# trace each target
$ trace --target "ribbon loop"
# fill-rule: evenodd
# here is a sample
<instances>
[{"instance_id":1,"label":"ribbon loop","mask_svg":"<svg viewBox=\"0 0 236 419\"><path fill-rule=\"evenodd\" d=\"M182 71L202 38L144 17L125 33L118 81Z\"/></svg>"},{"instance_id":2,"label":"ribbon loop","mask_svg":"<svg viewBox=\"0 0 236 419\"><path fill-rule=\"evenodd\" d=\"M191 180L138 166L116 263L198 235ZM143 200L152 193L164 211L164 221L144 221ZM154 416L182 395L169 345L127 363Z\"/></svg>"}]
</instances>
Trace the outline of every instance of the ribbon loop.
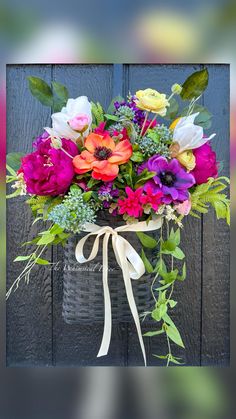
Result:
<instances>
[{"instance_id":1,"label":"ribbon loop","mask_svg":"<svg viewBox=\"0 0 236 419\"><path fill-rule=\"evenodd\" d=\"M142 335L138 312L133 293L131 279L139 279L145 272L145 266L139 254L125 238L119 235L120 232L154 231L160 228L162 223L161 216L154 221L147 222L138 222L134 224L120 226L114 229L109 226L101 227L95 224L91 224L87 223L83 230L90 233L80 239L76 246L75 253L76 258L79 263L84 263L92 260L98 255L100 237L104 235L103 242L103 271L102 276L104 296L104 328L102 342L97 357L107 355L109 349L112 327L111 301L108 282L108 244L110 236L112 236L112 245L117 262L122 271L124 284L129 305L136 327L143 356L146 367L146 355ZM95 236L95 238L92 249L88 258L84 258L83 248L87 240L90 236Z\"/></svg>"}]
</instances>

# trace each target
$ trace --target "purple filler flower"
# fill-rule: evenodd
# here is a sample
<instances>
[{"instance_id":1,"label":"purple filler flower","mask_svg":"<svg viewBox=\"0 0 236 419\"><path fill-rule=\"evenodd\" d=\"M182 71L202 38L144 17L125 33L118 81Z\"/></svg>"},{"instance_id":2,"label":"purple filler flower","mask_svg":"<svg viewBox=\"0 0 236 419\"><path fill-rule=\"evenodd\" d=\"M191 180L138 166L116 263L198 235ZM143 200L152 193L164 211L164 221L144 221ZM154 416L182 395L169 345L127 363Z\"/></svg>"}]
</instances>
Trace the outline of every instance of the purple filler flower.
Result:
<instances>
[{"instance_id":1,"label":"purple filler flower","mask_svg":"<svg viewBox=\"0 0 236 419\"><path fill-rule=\"evenodd\" d=\"M46 141L49 137L49 135L47 131L44 131L40 136L36 137L35 141L33 143L33 147L37 148L42 142Z\"/></svg>"},{"instance_id":2,"label":"purple filler flower","mask_svg":"<svg viewBox=\"0 0 236 419\"><path fill-rule=\"evenodd\" d=\"M112 200L112 198L115 198L119 196L119 190L117 189L113 189L113 182L106 182L99 188L98 193L98 194L100 198L103 202L103 207L105 208L109 208L110 206L110 202L108 202Z\"/></svg>"},{"instance_id":3,"label":"purple filler flower","mask_svg":"<svg viewBox=\"0 0 236 419\"><path fill-rule=\"evenodd\" d=\"M163 195L162 199L162 203L166 204L183 202L189 198L189 194L188 189L192 187L195 183L195 179L194 176L184 170L177 159L173 159L169 161L165 158L158 155L154 155L149 159L147 163L147 167L150 172L156 172L156 175L151 179L146 182L144 189L149 185L156 191L162 191Z\"/></svg>"}]
</instances>

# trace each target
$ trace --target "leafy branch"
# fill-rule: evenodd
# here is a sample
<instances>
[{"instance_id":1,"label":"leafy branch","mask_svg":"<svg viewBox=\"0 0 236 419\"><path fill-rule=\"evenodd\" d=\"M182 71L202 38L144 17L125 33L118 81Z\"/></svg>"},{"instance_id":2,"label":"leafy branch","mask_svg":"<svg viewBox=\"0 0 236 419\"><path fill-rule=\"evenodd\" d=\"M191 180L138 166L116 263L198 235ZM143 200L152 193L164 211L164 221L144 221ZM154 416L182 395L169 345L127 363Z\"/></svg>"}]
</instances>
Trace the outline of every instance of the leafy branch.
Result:
<instances>
[{"instance_id":1,"label":"leafy branch","mask_svg":"<svg viewBox=\"0 0 236 419\"><path fill-rule=\"evenodd\" d=\"M210 205L213 207L216 213L217 219L221 218L226 219L227 223L230 224L230 201L226 194L222 193L228 186L230 180L226 177L220 177L216 179L210 178L206 184L197 185L194 190L191 194L191 208L190 215L195 217L200 218L198 213L203 214L207 213Z\"/></svg>"}]
</instances>

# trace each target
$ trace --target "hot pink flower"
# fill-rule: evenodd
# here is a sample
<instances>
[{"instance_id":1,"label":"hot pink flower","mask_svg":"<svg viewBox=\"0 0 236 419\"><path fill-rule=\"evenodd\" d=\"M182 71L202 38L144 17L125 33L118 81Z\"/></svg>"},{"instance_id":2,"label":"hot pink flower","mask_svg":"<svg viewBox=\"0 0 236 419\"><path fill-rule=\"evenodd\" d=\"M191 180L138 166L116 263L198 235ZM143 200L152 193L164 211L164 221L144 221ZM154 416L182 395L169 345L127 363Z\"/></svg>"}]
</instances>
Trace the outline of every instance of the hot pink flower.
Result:
<instances>
[{"instance_id":1,"label":"hot pink flower","mask_svg":"<svg viewBox=\"0 0 236 419\"><path fill-rule=\"evenodd\" d=\"M41 141L38 145L36 151L23 157L19 173L23 173L28 193L31 194L42 195L49 195L53 196L63 194L67 191L75 174L72 162L72 158L68 156L65 152L60 149L53 148L51 145L51 140L47 139L46 141ZM64 150L73 157L78 154L78 149L74 142L66 139L62 139L62 145Z\"/></svg>"},{"instance_id":2,"label":"hot pink flower","mask_svg":"<svg viewBox=\"0 0 236 419\"><path fill-rule=\"evenodd\" d=\"M142 188L138 188L137 190L133 191L130 187L126 187L125 189L126 195L127 193L127 198L121 199L118 200L119 212L119 214L128 214L129 216L137 218L142 216L143 212L143 209L140 200L143 190Z\"/></svg>"},{"instance_id":3,"label":"hot pink flower","mask_svg":"<svg viewBox=\"0 0 236 419\"><path fill-rule=\"evenodd\" d=\"M209 177L210 178L211 177L216 178L218 174L218 167L216 159L216 153L212 150L211 146L208 142L198 148L194 149L193 151L196 161L196 165L194 169L190 172L194 177L196 181L196 184L199 184L206 183Z\"/></svg>"},{"instance_id":4,"label":"hot pink flower","mask_svg":"<svg viewBox=\"0 0 236 419\"><path fill-rule=\"evenodd\" d=\"M153 188L149 185L148 185L145 191L146 193L146 194L141 196L140 198L140 202L144 205L151 205L152 209L154 209L156 212L161 203L161 198L163 195L164 194L160 191L154 192Z\"/></svg>"}]
</instances>

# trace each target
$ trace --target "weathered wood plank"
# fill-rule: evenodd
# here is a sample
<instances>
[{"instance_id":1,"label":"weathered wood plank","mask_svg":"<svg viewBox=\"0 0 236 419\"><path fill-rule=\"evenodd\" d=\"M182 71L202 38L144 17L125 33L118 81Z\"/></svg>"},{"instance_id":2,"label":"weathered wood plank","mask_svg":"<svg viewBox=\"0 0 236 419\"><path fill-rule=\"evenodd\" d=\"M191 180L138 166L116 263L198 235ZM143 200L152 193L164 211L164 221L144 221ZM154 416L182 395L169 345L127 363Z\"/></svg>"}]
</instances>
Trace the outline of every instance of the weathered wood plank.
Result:
<instances>
[{"instance_id":1,"label":"weathered wood plank","mask_svg":"<svg viewBox=\"0 0 236 419\"><path fill-rule=\"evenodd\" d=\"M229 228L223 220L217 221L213 209L208 214L203 216L203 238L202 259L203 281L202 310L202 337L201 360L202 365L210 365L229 366L230 339L229 318L229 309L230 303L229 299L230 283L230 241ZM212 141L212 145L217 154L219 160L223 162L223 170L220 175L229 176L229 65L209 65L209 85L204 97L204 102L207 107L213 113L213 121L211 132L217 132L216 136Z\"/></svg>"},{"instance_id":2,"label":"weathered wood plank","mask_svg":"<svg viewBox=\"0 0 236 419\"><path fill-rule=\"evenodd\" d=\"M7 303L7 366L26 365L50 365L52 354L51 348L52 342L51 301L51 276L49 270L39 266L33 270L29 286L22 281L18 290L12 294ZM50 82L51 76L51 66L12 65L7 67L7 146L8 152L19 151L26 153L32 151L32 138L42 133L42 128L49 123L50 109L42 106L31 94L28 89L27 76L32 75L40 77ZM8 200L7 217L7 289L23 269L23 263L13 263L14 257L25 252L27 248L21 248L21 243L30 240L37 232L37 225L31 227L32 219L30 210L25 203L25 198ZM50 258L50 250L46 256Z\"/></svg>"},{"instance_id":3,"label":"weathered wood plank","mask_svg":"<svg viewBox=\"0 0 236 419\"><path fill-rule=\"evenodd\" d=\"M186 351L182 350L173 344L173 353L182 357L186 365L200 365L200 344L201 322L201 223L194 219L188 218L184 224L184 228L182 232L182 248L186 255L187 269L188 273L186 281L182 284L177 284L174 294L174 298L179 302L173 311L173 319L181 332L186 346ZM127 93L130 90L133 94L139 89L144 89L150 87L162 92L170 92L172 84L176 82L181 84L192 72L199 70L200 65L147 65L133 65L127 66L126 73L128 73ZM163 336L159 336L155 338L145 338L147 347L148 361L149 365L163 365L163 361L153 357L152 354L165 354L167 351L166 346L166 342ZM137 337L134 326L129 325L129 342L128 365L142 365L142 356L139 347ZM147 325L145 331L151 329Z\"/></svg>"}]
</instances>

